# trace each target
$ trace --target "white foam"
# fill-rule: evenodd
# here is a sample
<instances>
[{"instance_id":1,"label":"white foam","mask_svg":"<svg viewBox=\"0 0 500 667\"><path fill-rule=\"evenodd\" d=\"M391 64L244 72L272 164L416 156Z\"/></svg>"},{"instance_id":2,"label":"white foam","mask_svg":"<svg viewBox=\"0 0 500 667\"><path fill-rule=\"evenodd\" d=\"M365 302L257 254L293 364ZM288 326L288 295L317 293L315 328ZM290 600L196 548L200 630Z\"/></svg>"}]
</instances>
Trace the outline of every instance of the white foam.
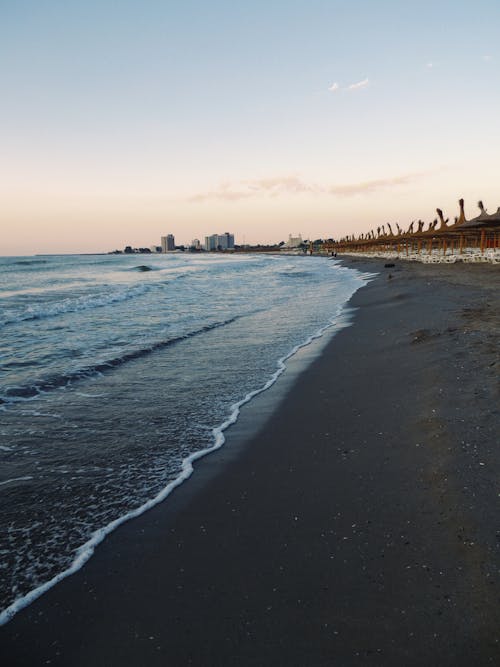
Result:
<instances>
[{"instance_id":1,"label":"white foam","mask_svg":"<svg viewBox=\"0 0 500 667\"><path fill-rule=\"evenodd\" d=\"M293 347L291 351L277 360L277 369L268 381L261 387L247 394L243 399L232 405L229 417L219 426L212 429L213 442L211 446L190 455L183 460L180 474L159 492L155 497L133 510L119 517L102 528L95 531L87 541L77 549L75 558L69 567L56 575L51 579L16 600L0 613L0 626L5 624L18 612L30 604L62 580L80 570L93 554L96 547L112 532L121 525L128 521L141 515L164 500L179 486L190 477L194 470L193 463L218 449L222 447L225 441L224 431L236 422L242 406L248 403L256 396L269 389L286 369L286 362L301 349L309 345L315 340L323 336L325 332L336 325L341 314L347 314L346 303L356 291L371 279L367 276L356 271L358 280L357 286L353 286L352 292L347 296L344 304L338 307L336 313L327 323L303 342ZM349 326L352 322L347 316L341 326Z\"/></svg>"},{"instance_id":2,"label":"white foam","mask_svg":"<svg viewBox=\"0 0 500 667\"><path fill-rule=\"evenodd\" d=\"M31 476L21 476L23 477L13 478L9 479L2 482L0 482L0 486L2 486L13 482L20 481L24 481L33 479L33 477Z\"/></svg>"},{"instance_id":3,"label":"white foam","mask_svg":"<svg viewBox=\"0 0 500 667\"><path fill-rule=\"evenodd\" d=\"M35 410L24 410L20 412L23 416L32 415L30 416L41 417L45 417L58 419L62 419L62 415L58 414L49 413L45 413Z\"/></svg>"},{"instance_id":4,"label":"white foam","mask_svg":"<svg viewBox=\"0 0 500 667\"><path fill-rule=\"evenodd\" d=\"M107 293L81 296L82 297L69 297L51 304L46 304L39 306L30 305L24 311L18 312L6 310L3 318L0 322L0 326L24 321L44 319L67 313L83 311L125 301L131 298L142 295L150 289L151 285L142 283L128 288Z\"/></svg>"}]
</instances>

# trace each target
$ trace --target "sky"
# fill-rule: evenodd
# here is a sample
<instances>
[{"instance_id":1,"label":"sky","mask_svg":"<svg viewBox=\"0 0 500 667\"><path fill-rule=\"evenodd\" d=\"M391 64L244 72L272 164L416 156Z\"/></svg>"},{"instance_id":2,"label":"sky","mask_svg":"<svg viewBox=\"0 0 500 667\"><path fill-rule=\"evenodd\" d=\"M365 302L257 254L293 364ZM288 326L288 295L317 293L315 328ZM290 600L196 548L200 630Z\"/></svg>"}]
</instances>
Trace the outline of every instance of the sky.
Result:
<instances>
[{"instance_id":1,"label":"sky","mask_svg":"<svg viewBox=\"0 0 500 667\"><path fill-rule=\"evenodd\" d=\"M172 232L180 245L213 233L234 232L236 243L276 243L300 232L304 239L333 238L365 232L388 221L406 228L413 219L433 220L438 206L452 219L458 212L457 199L465 197L467 217L475 217L479 198L491 213L500 205L499 155L500 151L500 1L496 0L455 1L352 0L181 1L161 0L0 0L0 255L70 252L105 252L119 247L159 245L161 236Z\"/></svg>"}]
</instances>

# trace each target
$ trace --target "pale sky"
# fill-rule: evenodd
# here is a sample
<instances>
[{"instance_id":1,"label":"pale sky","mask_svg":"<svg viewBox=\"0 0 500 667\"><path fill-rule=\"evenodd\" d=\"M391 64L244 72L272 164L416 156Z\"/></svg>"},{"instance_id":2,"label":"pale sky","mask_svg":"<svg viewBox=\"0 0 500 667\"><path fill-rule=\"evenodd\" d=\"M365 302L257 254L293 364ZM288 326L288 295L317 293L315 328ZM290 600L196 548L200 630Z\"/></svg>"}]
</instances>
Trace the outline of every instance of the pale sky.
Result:
<instances>
[{"instance_id":1,"label":"pale sky","mask_svg":"<svg viewBox=\"0 0 500 667\"><path fill-rule=\"evenodd\" d=\"M437 205L452 219L457 213L457 199L465 197L468 217L476 215L476 201L481 198L490 212L500 206L500 0L419 0L253 0L249 2L185 0L0 0L0 225L0 253L89 252L160 243L160 236L172 232L179 244L214 233L234 232L237 243L274 243L301 232L303 238L335 237L362 232L389 221L405 227L414 219L433 220Z\"/></svg>"}]
</instances>

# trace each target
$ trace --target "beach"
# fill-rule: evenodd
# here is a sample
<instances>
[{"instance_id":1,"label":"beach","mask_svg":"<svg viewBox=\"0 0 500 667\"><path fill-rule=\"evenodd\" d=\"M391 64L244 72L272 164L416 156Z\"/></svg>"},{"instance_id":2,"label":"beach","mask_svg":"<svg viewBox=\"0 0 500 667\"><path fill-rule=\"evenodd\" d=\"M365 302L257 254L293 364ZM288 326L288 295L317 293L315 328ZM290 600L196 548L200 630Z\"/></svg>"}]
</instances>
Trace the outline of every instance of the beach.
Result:
<instances>
[{"instance_id":1,"label":"beach","mask_svg":"<svg viewBox=\"0 0 500 667\"><path fill-rule=\"evenodd\" d=\"M266 418L266 392L243 408L237 427L226 432L226 445L196 464L195 474L163 503L111 533L79 572L61 582L0 628L0 659L4 665L301 665L491 665L500 663L499 545L498 356L499 269L497 265L427 265L345 257L343 265L379 275L355 294L349 305L355 310L352 326L339 331L311 364L296 377Z\"/></svg>"}]
</instances>

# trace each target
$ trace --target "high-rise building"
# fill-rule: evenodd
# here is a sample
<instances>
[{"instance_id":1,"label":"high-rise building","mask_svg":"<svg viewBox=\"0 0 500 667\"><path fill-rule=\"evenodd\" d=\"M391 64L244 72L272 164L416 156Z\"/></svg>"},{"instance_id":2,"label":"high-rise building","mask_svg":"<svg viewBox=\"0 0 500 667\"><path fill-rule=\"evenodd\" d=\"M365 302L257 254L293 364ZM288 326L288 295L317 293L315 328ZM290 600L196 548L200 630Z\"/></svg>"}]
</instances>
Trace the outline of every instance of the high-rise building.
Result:
<instances>
[{"instance_id":1,"label":"high-rise building","mask_svg":"<svg viewBox=\"0 0 500 667\"><path fill-rule=\"evenodd\" d=\"M227 232L221 235L215 234L205 237L205 250L209 251L218 250L229 250L234 249L234 235Z\"/></svg>"},{"instance_id":2,"label":"high-rise building","mask_svg":"<svg viewBox=\"0 0 500 667\"><path fill-rule=\"evenodd\" d=\"M213 251L217 249L217 239L216 235L211 235L213 236L206 236L205 239L205 250L208 251Z\"/></svg>"},{"instance_id":3,"label":"high-rise building","mask_svg":"<svg viewBox=\"0 0 500 667\"><path fill-rule=\"evenodd\" d=\"M171 234L166 235L168 236L162 236L161 239L161 244L162 252L164 253L166 252L175 250L175 240L173 235Z\"/></svg>"},{"instance_id":4,"label":"high-rise building","mask_svg":"<svg viewBox=\"0 0 500 667\"><path fill-rule=\"evenodd\" d=\"M218 235L218 246L223 250L234 249L234 235L226 232L222 235Z\"/></svg>"}]
</instances>

